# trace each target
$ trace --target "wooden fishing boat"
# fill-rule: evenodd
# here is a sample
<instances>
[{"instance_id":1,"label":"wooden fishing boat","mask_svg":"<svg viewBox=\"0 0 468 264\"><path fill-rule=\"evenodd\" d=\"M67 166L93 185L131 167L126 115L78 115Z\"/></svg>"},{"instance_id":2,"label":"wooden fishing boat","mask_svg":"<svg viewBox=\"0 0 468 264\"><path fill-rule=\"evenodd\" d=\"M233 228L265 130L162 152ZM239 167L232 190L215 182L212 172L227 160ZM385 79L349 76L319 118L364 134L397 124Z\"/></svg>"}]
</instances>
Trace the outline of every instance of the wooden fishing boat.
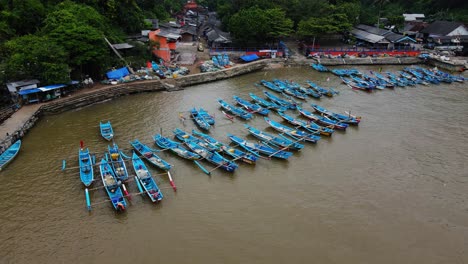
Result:
<instances>
[{"instance_id":1,"label":"wooden fishing boat","mask_svg":"<svg viewBox=\"0 0 468 264\"><path fill-rule=\"evenodd\" d=\"M312 62L311 67L314 69L320 72L325 72L329 71L328 68L327 68L321 64L317 63L313 63Z\"/></svg>"},{"instance_id":2,"label":"wooden fishing boat","mask_svg":"<svg viewBox=\"0 0 468 264\"><path fill-rule=\"evenodd\" d=\"M281 111L287 110L288 109L281 106L273 102L268 101L263 98L256 95L257 94L249 93L249 95L252 99L252 100L256 102L262 106L267 108L268 109L282 110Z\"/></svg>"},{"instance_id":3,"label":"wooden fishing boat","mask_svg":"<svg viewBox=\"0 0 468 264\"><path fill-rule=\"evenodd\" d=\"M293 104L285 100L274 95L267 91L263 91L263 92L268 99L277 104L283 107L284 108L295 110L296 108L296 104Z\"/></svg>"},{"instance_id":4,"label":"wooden fishing boat","mask_svg":"<svg viewBox=\"0 0 468 264\"><path fill-rule=\"evenodd\" d=\"M260 82L264 87L268 88L273 91L281 93L283 90L283 88L278 86L275 84L271 82L265 80L261 80Z\"/></svg>"},{"instance_id":5,"label":"wooden fishing boat","mask_svg":"<svg viewBox=\"0 0 468 264\"><path fill-rule=\"evenodd\" d=\"M297 119L285 114L284 112L278 112L279 115L286 121L295 126L303 129L312 134L318 134L327 136L331 136L333 134L334 130L330 128L320 126L313 122L312 121L306 122L302 120Z\"/></svg>"},{"instance_id":6,"label":"wooden fishing boat","mask_svg":"<svg viewBox=\"0 0 468 264\"><path fill-rule=\"evenodd\" d=\"M150 172L144 163L138 156L134 151L132 157L132 162L133 166L136 176L137 181L139 182L140 186L144 192L148 195L152 202L158 202L162 200L164 196L152 176Z\"/></svg>"},{"instance_id":7,"label":"wooden fishing boat","mask_svg":"<svg viewBox=\"0 0 468 264\"><path fill-rule=\"evenodd\" d=\"M258 144L246 141L246 140L231 134L227 134L231 141L237 144L250 152L251 151L255 151L268 156L269 157L273 157L281 159L287 159L294 154L283 150L279 150L266 145Z\"/></svg>"},{"instance_id":8,"label":"wooden fishing boat","mask_svg":"<svg viewBox=\"0 0 468 264\"><path fill-rule=\"evenodd\" d=\"M194 121L196 125L200 128L204 130L208 130L212 127L211 126L203 116L199 114L197 109L196 108L192 108L190 111L191 117Z\"/></svg>"},{"instance_id":9,"label":"wooden fishing boat","mask_svg":"<svg viewBox=\"0 0 468 264\"><path fill-rule=\"evenodd\" d=\"M246 124L244 124L244 126L249 132L251 134L257 138L268 144L271 144L277 147L294 150L299 150L305 147L304 146L304 145L297 142L291 140L281 135L277 136L273 135L250 126Z\"/></svg>"},{"instance_id":10,"label":"wooden fishing boat","mask_svg":"<svg viewBox=\"0 0 468 264\"><path fill-rule=\"evenodd\" d=\"M149 162L155 166L163 170L168 171L171 169L172 165L162 159L153 152L151 148L150 148L146 145L140 142L140 141L136 139L130 142L130 143L137 152Z\"/></svg>"},{"instance_id":11,"label":"wooden fishing boat","mask_svg":"<svg viewBox=\"0 0 468 264\"><path fill-rule=\"evenodd\" d=\"M236 107L233 106L221 99L218 99L218 103L220 104L222 108L237 116L242 118L246 120L253 118L253 115L243 109Z\"/></svg>"},{"instance_id":12,"label":"wooden fishing boat","mask_svg":"<svg viewBox=\"0 0 468 264\"><path fill-rule=\"evenodd\" d=\"M306 100L308 96L305 94L295 89L291 88L287 87L289 88L286 88L282 91L286 94L302 100Z\"/></svg>"},{"instance_id":13,"label":"wooden fishing boat","mask_svg":"<svg viewBox=\"0 0 468 264\"><path fill-rule=\"evenodd\" d=\"M19 152L19 151L21 147L21 140L18 140L14 143L0 155L0 170L1 170L15 158Z\"/></svg>"},{"instance_id":14,"label":"wooden fishing boat","mask_svg":"<svg viewBox=\"0 0 468 264\"><path fill-rule=\"evenodd\" d=\"M100 172L102 181L105 189L113 206L115 210L120 211L124 211L127 205L122 192L120 188L121 183L117 179L110 165L106 159L102 159L100 165Z\"/></svg>"},{"instance_id":15,"label":"wooden fishing boat","mask_svg":"<svg viewBox=\"0 0 468 264\"><path fill-rule=\"evenodd\" d=\"M344 130L348 127L348 124L339 122L328 118L316 115L315 115L309 111L305 110L300 107L298 107L299 112L304 116L312 120L313 121L318 123L324 126L332 127L333 129Z\"/></svg>"},{"instance_id":16,"label":"wooden fishing boat","mask_svg":"<svg viewBox=\"0 0 468 264\"><path fill-rule=\"evenodd\" d=\"M112 147L108 145L108 152L109 156L108 160L112 167L114 172L117 179L123 182L127 181L128 179L128 173L125 162L124 162L123 158L120 154L119 148L118 148L117 144L114 143Z\"/></svg>"},{"instance_id":17,"label":"wooden fishing boat","mask_svg":"<svg viewBox=\"0 0 468 264\"><path fill-rule=\"evenodd\" d=\"M220 151L219 146L211 144L201 140L198 138L178 128L177 128L173 130L174 135L175 133L176 138L183 142L187 141L192 141L204 148L208 149L210 151Z\"/></svg>"},{"instance_id":18,"label":"wooden fishing boat","mask_svg":"<svg viewBox=\"0 0 468 264\"><path fill-rule=\"evenodd\" d=\"M358 125L360 123L361 119L360 117L358 118L353 117L332 112L316 104L311 104L311 105L314 109L317 112L325 115L335 120L340 122L354 125Z\"/></svg>"},{"instance_id":19,"label":"wooden fishing boat","mask_svg":"<svg viewBox=\"0 0 468 264\"><path fill-rule=\"evenodd\" d=\"M317 143L318 140L320 140L320 136L319 136L309 133L287 126L275 121L265 117L265 121L274 129L278 131L287 135L296 140L302 140L313 143Z\"/></svg>"},{"instance_id":20,"label":"wooden fishing boat","mask_svg":"<svg viewBox=\"0 0 468 264\"><path fill-rule=\"evenodd\" d=\"M185 159L192 160L197 160L201 158L201 156L188 150L181 146L181 144L177 142L171 140L159 134L157 134L153 137L155 141L155 142L159 147L164 149L168 149L173 153Z\"/></svg>"},{"instance_id":21,"label":"wooden fishing boat","mask_svg":"<svg viewBox=\"0 0 468 264\"><path fill-rule=\"evenodd\" d=\"M240 97L234 95L233 97L237 104L241 105L242 106L248 111L251 113L257 113L263 115L269 115L267 114L271 111L257 104L254 104Z\"/></svg>"},{"instance_id":22,"label":"wooden fishing boat","mask_svg":"<svg viewBox=\"0 0 468 264\"><path fill-rule=\"evenodd\" d=\"M214 152L210 151L207 149L202 147L195 142L196 141L185 140L185 143L187 147L211 163L229 172L234 172L236 168L237 170L238 165L235 163L221 156L218 152Z\"/></svg>"},{"instance_id":23,"label":"wooden fishing boat","mask_svg":"<svg viewBox=\"0 0 468 264\"><path fill-rule=\"evenodd\" d=\"M198 115L199 115L204 118L207 123L214 126L215 122L214 116L210 115L207 111L202 108L199 108L198 111Z\"/></svg>"},{"instance_id":24,"label":"wooden fishing boat","mask_svg":"<svg viewBox=\"0 0 468 264\"><path fill-rule=\"evenodd\" d=\"M213 145L219 146L220 150L221 150L226 154L232 157L233 159L238 160L240 159L242 161L249 164L254 164L257 160L258 153L255 155L250 154L237 149L232 147L230 147L224 144L212 137L206 134L193 130L192 129L192 134Z\"/></svg>"},{"instance_id":25,"label":"wooden fishing boat","mask_svg":"<svg viewBox=\"0 0 468 264\"><path fill-rule=\"evenodd\" d=\"M86 187L90 186L93 182L94 180L94 176L92 160L91 156L87 147L86 149L81 148L79 150L79 162L80 174L80 178L82 182Z\"/></svg>"},{"instance_id":26,"label":"wooden fishing boat","mask_svg":"<svg viewBox=\"0 0 468 264\"><path fill-rule=\"evenodd\" d=\"M111 121L103 122L101 120L100 125L100 131L103 138L109 141L113 139L114 134L113 133L113 129L110 122Z\"/></svg>"},{"instance_id":27,"label":"wooden fishing boat","mask_svg":"<svg viewBox=\"0 0 468 264\"><path fill-rule=\"evenodd\" d=\"M329 97L334 97L332 96L336 95L340 93L336 91L331 88L327 89L320 86L310 81L306 81L308 85L309 85L311 89L315 90L316 92Z\"/></svg>"}]
</instances>

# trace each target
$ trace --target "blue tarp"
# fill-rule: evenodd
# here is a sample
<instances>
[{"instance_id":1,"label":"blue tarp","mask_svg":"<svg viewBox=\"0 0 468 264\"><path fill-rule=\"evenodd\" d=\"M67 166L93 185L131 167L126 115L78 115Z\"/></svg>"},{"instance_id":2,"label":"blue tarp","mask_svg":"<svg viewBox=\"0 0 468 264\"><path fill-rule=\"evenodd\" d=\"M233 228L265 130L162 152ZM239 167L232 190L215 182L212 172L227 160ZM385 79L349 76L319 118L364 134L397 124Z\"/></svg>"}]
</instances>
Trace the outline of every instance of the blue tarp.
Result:
<instances>
[{"instance_id":1,"label":"blue tarp","mask_svg":"<svg viewBox=\"0 0 468 264\"><path fill-rule=\"evenodd\" d=\"M119 79L126 76L130 74L127 68L125 67L112 71L106 73L108 79Z\"/></svg>"},{"instance_id":2,"label":"blue tarp","mask_svg":"<svg viewBox=\"0 0 468 264\"><path fill-rule=\"evenodd\" d=\"M252 55L245 55L240 57L240 59L241 59L246 62L249 62L254 61L260 58L259 57L259 56L255 54L250 54Z\"/></svg>"},{"instance_id":3,"label":"blue tarp","mask_svg":"<svg viewBox=\"0 0 468 264\"><path fill-rule=\"evenodd\" d=\"M34 89L28 89L19 91L18 94L20 95L24 95L34 93L42 92L41 90L37 88L32 88Z\"/></svg>"}]
</instances>

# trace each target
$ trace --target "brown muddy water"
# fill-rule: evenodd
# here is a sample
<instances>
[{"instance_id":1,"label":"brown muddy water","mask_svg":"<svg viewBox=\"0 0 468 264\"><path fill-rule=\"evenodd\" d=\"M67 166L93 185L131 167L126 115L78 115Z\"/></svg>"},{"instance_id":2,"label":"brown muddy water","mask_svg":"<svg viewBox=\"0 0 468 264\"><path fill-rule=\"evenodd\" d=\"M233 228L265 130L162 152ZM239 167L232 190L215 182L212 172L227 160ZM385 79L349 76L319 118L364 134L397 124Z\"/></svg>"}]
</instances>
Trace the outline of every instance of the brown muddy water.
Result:
<instances>
[{"instance_id":1,"label":"brown muddy water","mask_svg":"<svg viewBox=\"0 0 468 264\"><path fill-rule=\"evenodd\" d=\"M0 263L360 263L468 263L468 84L419 86L380 91L370 94L349 89L331 74L321 74L308 69L289 68L255 73L232 79L190 87L183 91L137 94L58 115L45 117L25 136L20 154L1 174L0 197ZM239 118L232 124L223 117L216 100L220 97L232 102L232 95L240 95L246 99L249 92L262 93L252 84L262 79L286 78L301 82L310 79L325 84L326 77L341 93L333 99L309 100L335 111L349 110L364 117L360 125L321 140L315 145L307 143L305 148L287 161L275 160L261 160L254 166L242 164L233 175L217 169L210 177L204 174L193 164L163 151L161 156L174 165L172 172L179 191L173 192L166 177L156 177L166 197L159 205L151 204L147 197L134 197L125 213L115 213L110 203L96 204L89 214L86 209L84 191L76 170L61 171L61 160L65 158L69 167L77 166L77 155L80 139L94 152L101 156L109 144L99 136L99 120L112 120L116 143L129 154L129 140L138 139L155 147L151 137L160 131L169 136L176 126L189 131L196 127L189 119L183 125L178 118L178 112L194 107L203 107L216 115L216 125L211 131L211 135L227 143L227 132L244 137L248 134ZM105 192L100 188L91 193L92 201L98 203L106 198ZM266 122L258 117L246 123L261 129L267 128ZM129 183L130 192L138 192L135 183ZM280 117L273 113L269 117L279 121ZM213 168L209 163L201 163L209 169ZM394 72L398 67L383 68ZM311 110L310 104L303 107Z\"/></svg>"}]
</instances>

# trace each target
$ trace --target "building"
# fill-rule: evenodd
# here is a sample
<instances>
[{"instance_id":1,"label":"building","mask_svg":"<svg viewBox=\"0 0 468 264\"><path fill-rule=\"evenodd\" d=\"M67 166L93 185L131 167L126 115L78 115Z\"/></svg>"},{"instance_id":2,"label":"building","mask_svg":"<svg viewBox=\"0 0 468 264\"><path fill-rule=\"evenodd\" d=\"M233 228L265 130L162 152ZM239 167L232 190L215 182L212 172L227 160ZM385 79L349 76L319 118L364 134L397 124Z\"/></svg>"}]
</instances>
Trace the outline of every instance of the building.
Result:
<instances>
[{"instance_id":1,"label":"building","mask_svg":"<svg viewBox=\"0 0 468 264\"><path fill-rule=\"evenodd\" d=\"M451 36L461 36L468 35L468 31L466 27L463 23L458 22L444 21L435 21L422 30L421 33L423 33L425 39L429 38L433 38Z\"/></svg>"},{"instance_id":2,"label":"building","mask_svg":"<svg viewBox=\"0 0 468 264\"><path fill-rule=\"evenodd\" d=\"M425 19L425 15L423 14L403 14L403 15L405 22L409 22L422 21Z\"/></svg>"},{"instance_id":3,"label":"building","mask_svg":"<svg viewBox=\"0 0 468 264\"><path fill-rule=\"evenodd\" d=\"M375 48L396 49L406 47L411 43L415 43L416 40L408 36L392 32L391 30L378 28L376 27L360 24L352 29L350 33L358 40L367 45Z\"/></svg>"},{"instance_id":4,"label":"building","mask_svg":"<svg viewBox=\"0 0 468 264\"><path fill-rule=\"evenodd\" d=\"M174 22L171 22L160 25L160 29L153 30L148 33L149 40L156 42L156 46L153 51L153 54L167 62L172 60L175 58L175 54L177 46L177 44L181 39L181 32L180 25Z\"/></svg>"}]
</instances>

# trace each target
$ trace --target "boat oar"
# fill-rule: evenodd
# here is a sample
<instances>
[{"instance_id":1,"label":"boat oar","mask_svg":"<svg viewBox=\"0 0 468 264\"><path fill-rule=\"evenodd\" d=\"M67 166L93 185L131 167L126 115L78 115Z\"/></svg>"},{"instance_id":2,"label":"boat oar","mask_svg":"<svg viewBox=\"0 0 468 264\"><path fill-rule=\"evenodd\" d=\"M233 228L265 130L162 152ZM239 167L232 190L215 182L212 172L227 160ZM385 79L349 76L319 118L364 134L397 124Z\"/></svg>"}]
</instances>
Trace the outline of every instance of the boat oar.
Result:
<instances>
[{"instance_id":1,"label":"boat oar","mask_svg":"<svg viewBox=\"0 0 468 264\"><path fill-rule=\"evenodd\" d=\"M282 148L281 148L277 151L268 156L269 157L271 157L281 152L282 151L287 150L288 148L296 143L298 143L300 141L304 140L304 138L302 138L298 140L293 142L290 144Z\"/></svg>"}]
</instances>

